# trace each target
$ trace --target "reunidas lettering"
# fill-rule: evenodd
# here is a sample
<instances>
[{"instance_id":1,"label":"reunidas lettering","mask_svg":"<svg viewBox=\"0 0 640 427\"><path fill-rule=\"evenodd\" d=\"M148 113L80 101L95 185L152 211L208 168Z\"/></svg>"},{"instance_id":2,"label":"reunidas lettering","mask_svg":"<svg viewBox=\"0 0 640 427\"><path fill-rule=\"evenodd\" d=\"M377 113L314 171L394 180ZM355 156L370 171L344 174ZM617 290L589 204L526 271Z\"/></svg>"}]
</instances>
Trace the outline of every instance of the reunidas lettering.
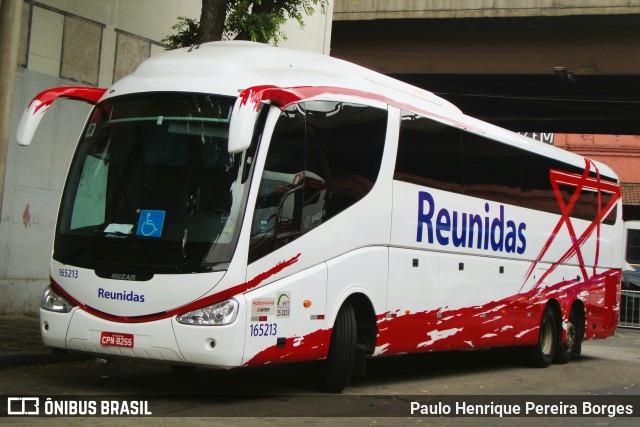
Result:
<instances>
[{"instance_id":1,"label":"reunidas lettering","mask_svg":"<svg viewBox=\"0 0 640 427\"><path fill-rule=\"evenodd\" d=\"M435 241L442 246L449 246L452 242L455 247L466 247L501 252L523 254L526 249L526 225L523 221L519 224L512 220L505 220L505 206L500 204L497 213L492 213L490 203L485 203L484 214L458 212L454 210L450 211L445 208L437 209L435 201L432 195L425 191L419 191L418 198L417 242L422 242L426 224L427 241L432 245Z\"/></svg>"},{"instance_id":2,"label":"reunidas lettering","mask_svg":"<svg viewBox=\"0 0 640 427\"><path fill-rule=\"evenodd\" d=\"M98 298L124 301L139 302L145 302L145 294L138 294L131 291L116 292L108 291L102 288L98 288Z\"/></svg>"}]
</instances>

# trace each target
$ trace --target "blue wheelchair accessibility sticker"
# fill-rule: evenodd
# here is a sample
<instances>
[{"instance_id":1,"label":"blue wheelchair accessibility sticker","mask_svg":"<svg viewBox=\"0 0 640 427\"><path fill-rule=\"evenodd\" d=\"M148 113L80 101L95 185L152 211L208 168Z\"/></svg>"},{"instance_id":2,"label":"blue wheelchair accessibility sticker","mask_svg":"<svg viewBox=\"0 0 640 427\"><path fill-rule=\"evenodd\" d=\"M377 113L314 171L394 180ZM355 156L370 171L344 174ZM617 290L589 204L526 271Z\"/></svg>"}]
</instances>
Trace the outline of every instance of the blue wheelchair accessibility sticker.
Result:
<instances>
[{"instance_id":1,"label":"blue wheelchair accessibility sticker","mask_svg":"<svg viewBox=\"0 0 640 427\"><path fill-rule=\"evenodd\" d=\"M151 210L142 210L140 214L136 235L140 236L157 238L161 237L165 216L165 211Z\"/></svg>"}]
</instances>

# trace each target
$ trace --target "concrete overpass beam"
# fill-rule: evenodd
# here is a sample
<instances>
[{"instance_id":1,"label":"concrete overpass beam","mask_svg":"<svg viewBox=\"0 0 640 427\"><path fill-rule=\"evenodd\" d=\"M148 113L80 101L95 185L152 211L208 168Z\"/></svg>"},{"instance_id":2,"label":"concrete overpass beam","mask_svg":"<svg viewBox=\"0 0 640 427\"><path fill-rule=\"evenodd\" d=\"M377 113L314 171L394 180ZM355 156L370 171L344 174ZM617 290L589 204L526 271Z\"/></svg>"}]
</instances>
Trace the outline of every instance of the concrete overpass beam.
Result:
<instances>
[{"instance_id":1,"label":"concrete overpass beam","mask_svg":"<svg viewBox=\"0 0 640 427\"><path fill-rule=\"evenodd\" d=\"M623 0L565 0L561 1L553 0L520 0L516 2L509 0L357 0L335 0L333 21L393 19L471 18L555 16L585 15L640 14L640 3Z\"/></svg>"}]
</instances>

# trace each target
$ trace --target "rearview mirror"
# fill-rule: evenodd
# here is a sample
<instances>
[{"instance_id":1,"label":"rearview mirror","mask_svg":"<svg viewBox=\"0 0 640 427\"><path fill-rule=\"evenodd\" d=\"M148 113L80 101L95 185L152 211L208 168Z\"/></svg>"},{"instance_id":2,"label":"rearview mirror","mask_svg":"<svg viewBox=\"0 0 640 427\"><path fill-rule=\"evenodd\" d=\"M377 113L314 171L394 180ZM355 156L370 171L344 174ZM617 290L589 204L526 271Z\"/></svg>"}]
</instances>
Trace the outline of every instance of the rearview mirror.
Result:
<instances>
[{"instance_id":1,"label":"rearview mirror","mask_svg":"<svg viewBox=\"0 0 640 427\"><path fill-rule=\"evenodd\" d=\"M103 95L106 90L105 88L79 87L58 87L43 91L34 97L27 108L22 115L18 126L16 138L19 144L25 146L30 145L37 128L46 111L56 99L60 97L74 99L87 102L91 104L95 105Z\"/></svg>"},{"instance_id":2,"label":"rearview mirror","mask_svg":"<svg viewBox=\"0 0 640 427\"><path fill-rule=\"evenodd\" d=\"M295 89L291 88L285 89L268 85L250 87L242 91L235 102L230 121L228 144L228 149L230 153L239 153L249 148L251 142L257 119L259 115L261 104L268 104L273 103L281 108L285 107L291 103L301 100L301 94Z\"/></svg>"}]
</instances>

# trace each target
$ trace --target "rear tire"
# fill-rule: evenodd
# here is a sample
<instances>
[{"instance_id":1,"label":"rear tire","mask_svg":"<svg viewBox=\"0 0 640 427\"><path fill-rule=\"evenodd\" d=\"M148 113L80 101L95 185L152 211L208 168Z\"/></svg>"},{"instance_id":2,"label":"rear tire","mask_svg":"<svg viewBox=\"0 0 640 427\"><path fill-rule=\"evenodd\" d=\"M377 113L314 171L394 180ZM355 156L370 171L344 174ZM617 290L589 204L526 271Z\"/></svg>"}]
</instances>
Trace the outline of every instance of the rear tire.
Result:
<instances>
[{"instance_id":1,"label":"rear tire","mask_svg":"<svg viewBox=\"0 0 640 427\"><path fill-rule=\"evenodd\" d=\"M566 338L564 343L560 343L562 335L559 330L558 336L558 340L554 362L561 364L565 364L571 361L572 357L578 353L578 350L581 346L582 337L580 335L581 327L578 322L578 317L573 309L570 312L567 325Z\"/></svg>"},{"instance_id":2,"label":"rear tire","mask_svg":"<svg viewBox=\"0 0 640 427\"><path fill-rule=\"evenodd\" d=\"M548 367L553 360L555 355L558 338L557 324L554 313L551 307L546 306L543 312L541 319L537 343L529 349L530 363L535 367L544 368Z\"/></svg>"},{"instance_id":3,"label":"rear tire","mask_svg":"<svg viewBox=\"0 0 640 427\"><path fill-rule=\"evenodd\" d=\"M324 362L324 367L320 384L322 390L326 392L339 393L345 388L351 377L355 363L357 340L357 327L355 313L353 307L348 303L343 305L338 313L332 333L330 343L327 359Z\"/></svg>"}]
</instances>

